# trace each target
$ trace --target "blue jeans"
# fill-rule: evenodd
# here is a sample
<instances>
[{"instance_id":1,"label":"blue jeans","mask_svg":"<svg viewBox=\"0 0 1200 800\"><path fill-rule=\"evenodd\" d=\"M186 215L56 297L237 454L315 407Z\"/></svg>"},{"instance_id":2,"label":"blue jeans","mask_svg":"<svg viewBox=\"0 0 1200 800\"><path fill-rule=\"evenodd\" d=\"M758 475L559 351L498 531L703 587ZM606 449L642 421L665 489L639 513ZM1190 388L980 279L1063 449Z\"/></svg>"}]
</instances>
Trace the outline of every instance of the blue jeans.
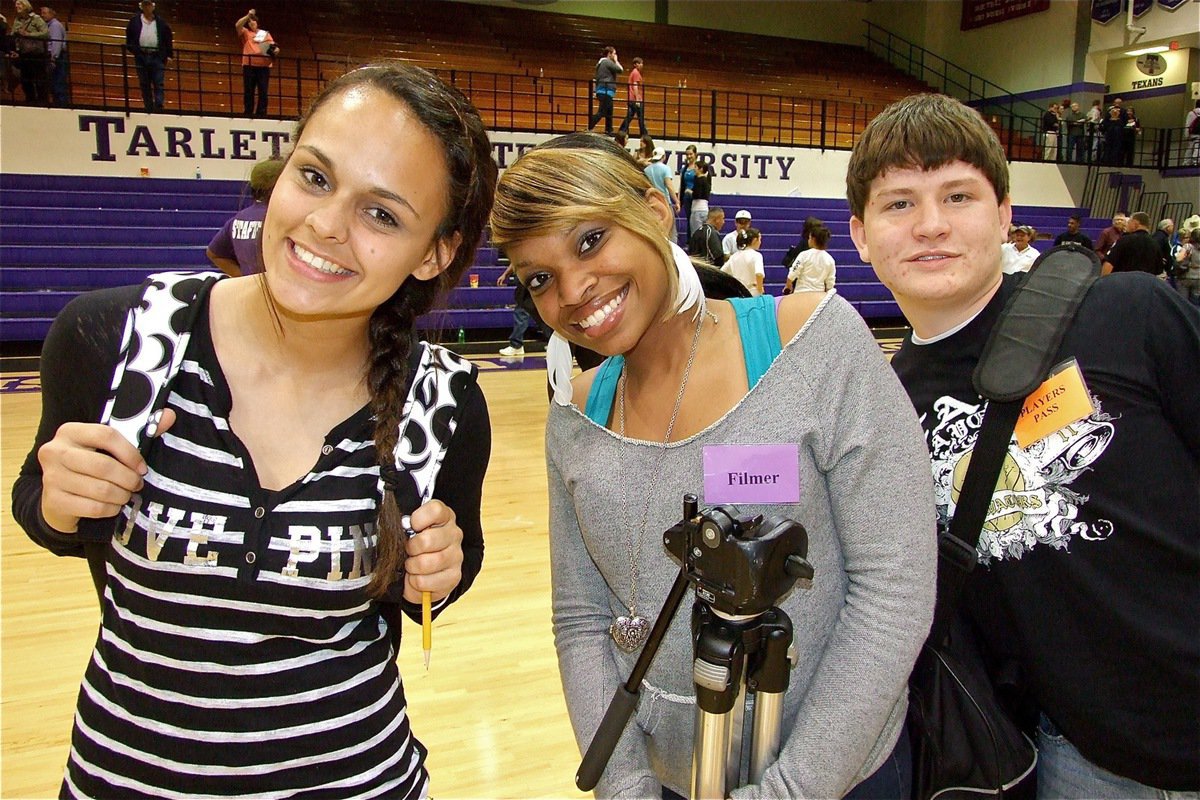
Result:
<instances>
[{"instance_id":1,"label":"blue jeans","mask_svg":"<svg viewBox=\"0 0 1200 800\"><path fill-rule=\"evenodd\" d=\"M511 347L516 348L522 347L525 333L532 321L531 315L518 305L514 307L513 316L513 327L509 336L509 343Z\"/></svg>"},{"instance_id":2,"label":"blue jeans","mask_svg":"<svg viewBox=\"0 0 1200 800\"><path fill-rule=\"evenodd\" d=\"M144 105L147 112L162 111L164 104L165 61L158 52L147 52L135 55L135 64Z\"/></svg>"},{"instance_id":3,"label":"blue jeans","mask_svg":"<svg viewBox=\"0 0 1200 800\"><path fill-rule=\"evenodd\" d=\"M1114 774L1088 761L1054 726L1043 714L1038 731L1037 800L1200 800L1200 791L1169 791L1157 789Z\"/></svg>"},{"instance_id":4,"label":"blue jeans","mask_svg":"<svg viewBox=\"0 0 1200 800\"><path fill-rule=\"evenodd\" d=\"M64 47L59 57L54 63L50 71L50 92L52 104L56 106L69 106L71 102L71 95L69 85L69 59L68 50Z\"/></svg>"},{"instance_id":5,"label":"blue jeans","mask_svg":"<svg viewBox=\"0 0 1200 800\"><path fill-rule=\"evenodd\" d=\"M892 753L875 772L848 792L845 796L846 800L907 800L911 797L912 777L912 766L911 747L907 725L902 725L901 734Z\"/></svg>"},{"instance_id":6,"label":"blue jeans","mask_svg":"<svg viewBox=\"0 0 1200 800\"><path fill-rule=\"evenodd\" d=\"M627 104L627 115L618 129L623 132L628 132L631 127L631 123L636 115L639 126L639 136L646 133L644 117L644 106L642 102L630 100Z\"/></svg>"}]
</instances>

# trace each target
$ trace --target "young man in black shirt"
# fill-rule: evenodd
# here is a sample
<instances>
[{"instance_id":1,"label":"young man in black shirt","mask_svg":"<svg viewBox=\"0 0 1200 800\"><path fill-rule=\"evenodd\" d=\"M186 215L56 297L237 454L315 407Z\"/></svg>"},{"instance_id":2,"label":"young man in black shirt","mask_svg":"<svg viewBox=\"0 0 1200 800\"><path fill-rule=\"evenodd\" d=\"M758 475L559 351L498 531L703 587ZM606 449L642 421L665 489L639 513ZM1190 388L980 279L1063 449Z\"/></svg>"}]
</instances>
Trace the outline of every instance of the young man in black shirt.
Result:
<instances>
[{"instance_id":1,"label":"young man in black shirt","mask_svg":"<svg viewBox=\"0 0 1200 800\"><path fill-rule=\"evenodd\" d=\"M1163 791L1200 791L1200 582L1200 318L1200 313L1148 274L1130 273L1102 277L1090 289L1053 362L1080 373L1075 397L1083 400L1082 414L1069 416L1023 447L1011 440L978 546L978 565L969 576L961 606L976 628L989 658L1016 658L1026 686L1040 712L1038 794L1044 798L1161 797ZM895 103L872 121L852 153L847 179L852 237L861 257L890 289L914 329L892 361L922 421L931 455L941 525L953 517L961 483L986 407L970 380L991 328L1023 276L1001 274L1000 249L1012 217L1006 158L994 134L977 112L946 96L920 95Z\"/></svg>"},{"instance_id":2,"label":"young man in black shirt","mask_svg":"<svg viewBox=\"0 0 1200 800\"><path fill-rule=\"evenodd\" d=\"M1094 249L1094 245L1091 239L1084 233L1080 230L1081 222L1081 217L1078 215L1071 215L1068 220L1067 227L1067 231L1058 235L1053 242L1056 247L1069 242L1076 243L1089 250Z\"/></svg>"}]
</instances>

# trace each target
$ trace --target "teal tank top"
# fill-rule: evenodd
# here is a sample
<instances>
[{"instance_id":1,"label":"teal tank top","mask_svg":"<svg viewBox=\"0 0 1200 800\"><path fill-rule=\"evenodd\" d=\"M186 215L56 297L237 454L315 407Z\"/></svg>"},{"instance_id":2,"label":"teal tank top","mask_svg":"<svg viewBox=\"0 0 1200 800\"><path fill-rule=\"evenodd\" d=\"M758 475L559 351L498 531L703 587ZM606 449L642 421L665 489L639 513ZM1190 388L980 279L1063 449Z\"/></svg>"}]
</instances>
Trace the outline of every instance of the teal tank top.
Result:
<instances>
[{"instance_id":1,"label":"teal tank top","mask_svg":"<svg viewBox=\"0 0 1200 800\"><path fill-rule=\"evenodd\" d=\"M741 339L748 384L753 389L782 350L776 314L776 307L780 299L768 294L753 298L732 298L728 301L733 307ZM607 359L602 363L590 389L585 408L586 416L601 427L606 426L611 414L624 362L623 356L617 355Z\"/></svg>"}]
</instances>

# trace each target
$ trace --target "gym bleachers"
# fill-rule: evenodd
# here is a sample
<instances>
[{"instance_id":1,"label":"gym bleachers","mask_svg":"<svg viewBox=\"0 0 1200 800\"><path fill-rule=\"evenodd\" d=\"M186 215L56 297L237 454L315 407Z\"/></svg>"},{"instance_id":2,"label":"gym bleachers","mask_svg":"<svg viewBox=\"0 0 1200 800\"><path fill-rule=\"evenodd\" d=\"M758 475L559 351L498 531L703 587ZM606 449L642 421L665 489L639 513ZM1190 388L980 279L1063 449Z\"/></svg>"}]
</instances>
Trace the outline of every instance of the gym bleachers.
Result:
<instances>
[{"instance_id":1,"label":"gym bleachers","mask_svg":"<svg viewBox=\"0 0 1200 800\"><path fill-rule=\"evenodd\" d=\"M273 73L269 115L293 118L324 82L360 63L377 58L396 58L434 70L470 95L490 128L563 132L583 127L589 107L589 81L602 46L615 44L627 62L639 55L646 59L646 115L652 132L681 140L717 136L727 140L809 146L849 147L868 119L893 100L928 87L859 47L734 32L435 0L363 0L304 5L269 0L256 6L261 19L283 49ZM157 11L173 26L177 55L166 81L166 110L231 115L241 111L240 47L233 24L243 10L222 4L161 1ZM130 60L122 52L125 25L134 12L123 0L63 0L57 11L69 28L74 102L90 106L141 106ZM721 94L715 118L710 93ZM824 123L828 128L823 138L816 132Z\"/></svg>"},{"instance_id":2,"label":"gym bleachers","mask_svg":"<svg viewBox=\"0 0 1200 800\"><path fill-rule=\"evenodd\" d=\"M208 242L227 219L250 200L243 184L233 181L133 178L68 177L4 174L0 180L0 342L41 341L58 311L74 296L92 289L140 283L148 274L159 271L212 269L204 253ZM754 226L762 230L767 292L781 293L788 269L781 263L786 250L797 242L806 216L822 218L833 234L828 248L837 263L837 290L869 321L898 321L900 313L887 289L878 283L870 267L862 264L848 236L849 211L845 200L716 195L710 204L724 208L730 221L738 209L750 210ZM429 314L421 323L449 340L461 329L473 339L495 338L511 326L512 288L495 286L504 268L495 249L485 242L461 283L446 300L446 308ZM1064 229L1067 216L1075 210L1018 207L1013 218L1052 235ZM1084 231L1094 237L1109 223L1107 219L1084 219ZM478 287L470 287L470 275L477 276ZM1051 242L1039 241L1034 245L1045 250Z\"/></svg>"}]
</instances>

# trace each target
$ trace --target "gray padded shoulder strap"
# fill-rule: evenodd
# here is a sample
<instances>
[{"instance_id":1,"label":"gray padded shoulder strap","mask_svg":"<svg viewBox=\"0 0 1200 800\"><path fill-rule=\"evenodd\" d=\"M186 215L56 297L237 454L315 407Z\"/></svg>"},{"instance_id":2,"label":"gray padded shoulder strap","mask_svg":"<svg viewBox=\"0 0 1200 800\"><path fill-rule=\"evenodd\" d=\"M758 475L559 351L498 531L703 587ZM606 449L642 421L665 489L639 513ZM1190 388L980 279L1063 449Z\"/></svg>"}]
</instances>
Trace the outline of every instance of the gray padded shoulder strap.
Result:
<instances>
[{"instance_id":1,"label":"gray padded shoulder strap","mask_svg":"<svg viewBox=\"0 0 1200 800\"><path fill-rule=\"evenodd\" d=\"M1072 242L1055 248L1038 258L1023 282L1009 300L987 342L973 376L974 387L980 395L992 401L1006 402L1024 399L1046 380L1060 345L1092 283L1100 276L1101 265L1095 253Z\"/></svg>"}]
</instances>

